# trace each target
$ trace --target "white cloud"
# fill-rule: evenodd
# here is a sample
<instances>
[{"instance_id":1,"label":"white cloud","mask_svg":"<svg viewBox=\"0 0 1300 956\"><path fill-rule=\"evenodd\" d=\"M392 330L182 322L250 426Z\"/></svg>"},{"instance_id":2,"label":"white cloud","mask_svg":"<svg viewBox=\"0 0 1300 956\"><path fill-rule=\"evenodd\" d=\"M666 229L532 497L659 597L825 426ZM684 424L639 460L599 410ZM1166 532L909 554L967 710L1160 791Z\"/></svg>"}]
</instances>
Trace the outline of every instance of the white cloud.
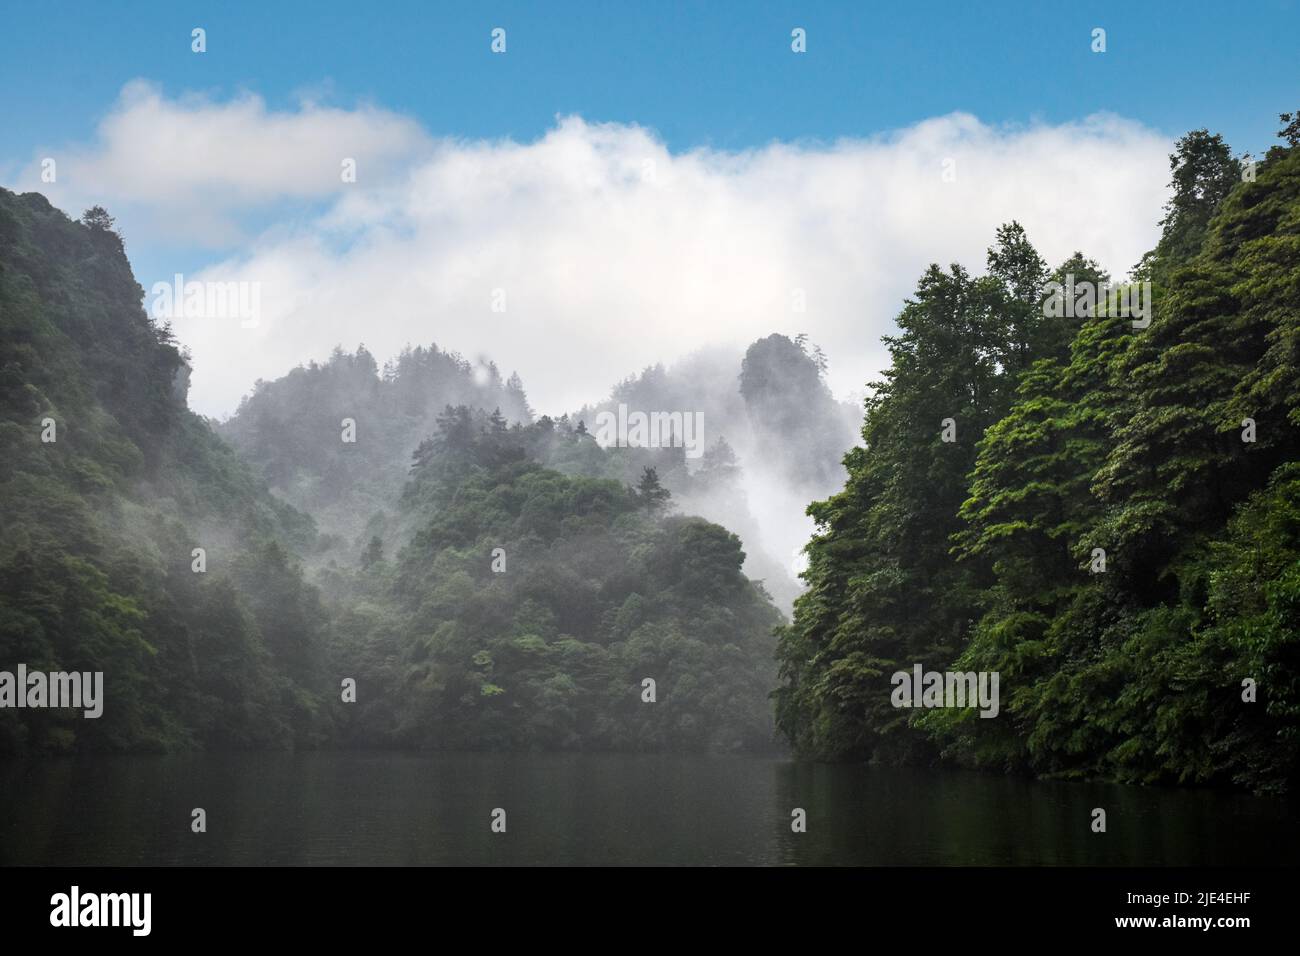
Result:
<instances>
[{"instance_id":1,"label":"white cloud","mask_svg":"<svg viewBox=\"0 0 1300 956\"><path fill-rule=\"evenodd\" d=\"M259 207L288 200L324 200L347 189L341 178L343 160L349 158L357 162L358 179L385 180L428 144L427 136L415 121L372 106L346 110L305 100L293 111L271 111L259 96L247 93L223 103L198 94L168 100L157 86L139 79L127 84L98 128L95 143L86 147L46 148L26 168L21 188L39 190L62 209L77 210L96 202L110 202L123 222L139 209L133 224L161 238L184 238L198 245L219 246L242 239L236 217ZM39 179L40 159L48 156L57 162L57 182L48 185Z\"/></svg>"},{"instance_id":2,"label":"white cloud","mask_svg":"<svg viewBox=\"0 0 1300 956\"><path fill-rule=\"evenodd\" d=\"M699 149L673 154L645 128L565 118L535 143L429 140L409 121L378 110L345 111L308 105L291 114L268 112L261 100L167 102L152 87L131 88L100 130L100 145L78 159L108 194L163 210L206 208L207 214L181 224L197 231L232 222L256 204L334 196L323 213L284 220L197 278L261 281L263 314L257 329L214 319L177 320L176 330L195 355L191 405L208 414L229 414L256 378L276 378L294 365L362 341L382 361L408 343L437 343L521 372L535 408L559 412L605 394L611 383L653 361L674 359L710 344L743 344L773 331L807 332L829 353L836 393L860 389L885 364L880 338L927 263L959 261L979 272L997 224L1016 218L1053 265L1078 248L1121 276L1154 243L1168 175L1169 139L1133 122L1105 114L1069 124L995 128L964 114L935 118L885 136L827 144L779 143L739 153ZM360 181L338 193L338 155L363 154ZM505 290L507 312L491 311L494 289ZM792 312L794 289L806 291L807 312ZM943 160L955 159L956 182L943 182ZM145 286L171 276L139 276Z\"/></svg>"}]
</instances>

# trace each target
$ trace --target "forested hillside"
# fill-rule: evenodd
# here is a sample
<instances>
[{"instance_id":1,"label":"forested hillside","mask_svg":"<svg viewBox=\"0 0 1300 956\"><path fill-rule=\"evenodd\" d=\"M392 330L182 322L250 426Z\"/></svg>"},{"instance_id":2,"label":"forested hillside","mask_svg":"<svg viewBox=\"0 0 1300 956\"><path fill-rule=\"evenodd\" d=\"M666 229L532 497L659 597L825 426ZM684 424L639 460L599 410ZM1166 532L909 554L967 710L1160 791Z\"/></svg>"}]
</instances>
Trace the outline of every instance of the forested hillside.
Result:
<instances>
[{"instance_id":1,"label":"forested hillside","mask_svg":"<svg viewBox=\"0 0 1300 956\"><path fill-rule=\"evenodd\" d=\"M389 560L376 538L355 571L337 570L323 579L328 592L340 596L340 629L364 695L349 725L355 742L462 748L735 750L772 747L774 730L767 694L775 679L773 627L781 620L760 587L742 575L743 552L736 536L701 519L667 514L670 498L650 469L634 489L617 481L565 475L540 465L537 459L602 455L591 436L544 420L525 427L463 406L446 409L434 436L419 447L403 505L426 518L411 544Z\"/></svg>"},{"instance_id":2,"label":"forested hillside","mask_svg":"<svg viewBox=\"0 0 1300 956\"><path fill-rule=\"evenodd\" d=\"M311 520L271 497L243 462L184 404L189 370L168 329L151 324L113 224L102 211L74 223L39 195L0 191L0 655L0 669L103 671L106 701L101 718L90 720L71 710L0 709L0 751L310 745L325 740L331 722L321 702L324 617L316 591L304 583L293 555L316 536ZM197 548L203 549L203 573L194 571Z\"/></svg>"},{"instance_id":3,"label":"forested hillside","mask_svg":"<svg viewBox=\"0 0 1300 956\"><path fill-rule=\"evenodd\" d=\"M338 347L325 363L310 362L271 382L258 381L232 417L216 429L251 464L275 494L314 518L323 536L312 564L333 560L350 563L369 538L376 535L393 547L411 532L400 524L397 507L413 450L434 430L437 417L448 404L499 410L512 422L530 422L533 416L517 374L505 381L493 363L475 364L434 346L407 348L381 369L363 345L350 354ZM341 441L344 419L356 423L352 442Z\"/></svg>"},{"instance_id":4,"label":"forested hillside","mask_svg":"<svg viewBox=\"0 0 1300 956\"><path fill-rule=\"evenodd\" d=\"M231 418L215 427L268 483L273 493L315 518L322 540L305 560L309 568L350 565L374 536L393 554L406 544L418 526L417 516L398 507L410 457L447 406L499 412L508 424L538 423L538 438L530 444L535 460L565 474L637 484L645 468L653 468L680 512L702 516L735 532L745 545L745 574L762 582L780 608L787 611L800 590L792 567L796 550L807 537L807 519L799 513L808 500L832 490L840 456L851 446L859 414L848 404L835 401L823 380L825 357L802 336L771 335L752 343L745 352L720 349L697 353L669 368L656 364L615 384L609 399L560 416L535 415L517 373L504 380L491 362L472 363L435 345L408 347L381 368L363 345L350 353L338 347L324 363L310 362L273 381L260 381ZM601 415L617 415L620 406L634 413L679 413L699 422L700 434L676 436L676 446L650 442L619 445L571 441L576 433L599 438ZM354 443L338 440L344 420L356 422Z\"/></svg>"},{"instance_id":5,"label":"forested hillside","mask_svg":"<svg viewBox=\"0 0 1300 956\"><path fill-rule=\"evenodd\" d=\"M100 719L48 708L0 710L0 751L382 745L403 747L734 750L771 747L775 733L767 695L775 681L773 627L781 620L762 588L740 573L745 556L735 535L701 519L676 515L653 469L641 470L636 485L587 475L620 474L622 468L579 426L532 416L519 381L432 348L407 350L381 374L364 348L260 385L223 430L244 458L186 406L187 362L167 326L151 323L111 219L100 209L74 223L36 194L0 193L0 436L0 510L0 670L103 671L106 698ZM353 420L355 441L343 440L343 418ZM707 462L697 481L726 471ZM657 461L680 450L651 450Z\"/></svg>"},{"instance_id":6,"label":"forested hillside","mask_svg":"<svg viewBox=\"0 0 1300 956\"><path fill-rule=\"evenodd\" d=\"M1300 151L1294 122L1258 168L1246 168L1221 139L1202 130L1183 137L1172 160L1173 190L1160 243L1138 266L1131 280L1152 282L1155 309L1145 329L1101 303L1068 319L1044 301L1049 280L1104 281L1100 268L1080 252L1051 271L1015 223L999 229L983 275L931 266L898 317L899 335L887 339L893 362L867 402L861 445L845 457L849 478L842 492L809 506L819 530L809 548L808 588L780 639L783 682L777 694L778 723L802 754L908 763L943 758L966 765L1071 778L1109 778L1135 782L1227 783L1278 791L1295 784L1300 710ZM907 710L891 706L890 674L918 662L929 668L999 672L1003 701L996 720L967 709Z\"/></svg>"}]
</instances>

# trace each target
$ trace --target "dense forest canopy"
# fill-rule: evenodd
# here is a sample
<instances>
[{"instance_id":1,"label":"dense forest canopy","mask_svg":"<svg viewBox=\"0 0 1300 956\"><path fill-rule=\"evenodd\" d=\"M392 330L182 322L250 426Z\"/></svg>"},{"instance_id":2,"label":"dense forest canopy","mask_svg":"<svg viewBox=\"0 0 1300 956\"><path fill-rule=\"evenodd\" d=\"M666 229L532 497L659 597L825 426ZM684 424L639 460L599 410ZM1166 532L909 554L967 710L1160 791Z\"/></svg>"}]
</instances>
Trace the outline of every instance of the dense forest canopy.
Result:
<instances>
[{"instance_id":1,"label":"dense forest canopy","mask_svg":"<svg viewBox=\"0 0 1300 956\"><path fill-rule=\"evenodd\" d=\"M22 663L36 670L103 672L106 700L102 717L91 721L64 710L0 710L0 751L35 750L311 745L326 739L330 721L321 703L324 618L317 593L303 581L293 554L316 537L312 520L269 495L248 466L184 405L188 367L168 328L151 324L110 216L93 209L83 222L71 221L39 195L0 191L0 506L0 670ZM205 572L193 572L199 547Z\"/></svg>"},{"instance_id":2,"label":"dense forest canopy","mask_svg":"<svg viewBox=\"0 0 1300 956\"><path fill-rule=\"evenodd\" d=\"M1068 317L1045 301L1051 281L1104 284L1111 278L1081 252L1051 271L1015 222L998 229L983 275L931 266L898 317L899 334L886 339L893 361L867 402L861 444L845 458L849 476L842 491L809 507L819 529L809 547L808 588L780 639L783 683L775 696L780 727L804 755L898 762L948 760L971 766L1072 778L1104 777L1137 782L1230 783L1276 791L1294 784L1300 728L1300 307L1300 153L1293 134L1255 165L1236 159L1221 138L1201 129L1181 138L1171 159L1173 191L1159 243L1134 270L1133 283L1151 282L1154 318L1147 324L1115 312L1107 298ZM890 705L890 674L913 666L999 673L1005 698L999 718L987 721L968 709L909 710Z\"/></svg>"},{"instance_id":3,"label":"dense forest canopy","mask_svg":"<svg viewBox=\"0 0 1300 956\"><path fill-rule=\"evenodd\" d=\"M669 495L648 467L635 488L613 480L565 475L538 462L567 444L575 455L600 453L590 435L543 420L526 426L462 406L446 409L433 436L418 448L403 505L429 517L399 555L388 561L377 546L356 569L326 577L326 590L335 595L359 681L370 689L366 703L357 709L348 739L356 742L451 747L737 750L770 748L774 730L766 695L775 677L773 627L781 620L761 588L740 573L744 555L737 536L702 519L669 514Z\"/></svg>"}]
</instances>

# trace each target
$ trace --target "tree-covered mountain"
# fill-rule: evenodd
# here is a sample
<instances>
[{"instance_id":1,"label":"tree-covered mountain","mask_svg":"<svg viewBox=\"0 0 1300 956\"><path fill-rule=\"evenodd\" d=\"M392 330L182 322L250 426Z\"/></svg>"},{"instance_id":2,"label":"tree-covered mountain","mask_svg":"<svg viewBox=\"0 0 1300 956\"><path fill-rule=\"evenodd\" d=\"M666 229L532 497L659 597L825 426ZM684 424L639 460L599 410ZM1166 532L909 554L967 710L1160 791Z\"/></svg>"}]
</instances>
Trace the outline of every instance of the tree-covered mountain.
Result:
<instances>
[{"instance_id":1,"label":"tree-covered mountain","mask_svg":"<svg viewBox=\"0 0 1300 956\"><path fill-rule=\"evenodd\" d=\"M602 448L581 421L532 415L517 376L503 386L493 368L484 376L456 356L425 348L406 351L380 373L364 348L262 383L220 431L256 466L275 492L310 513L327 535L308 562L336 632L329 656L340 676L356 680L357 707L344 710L343 742L365 746L557 749L737 749L773 746L775 733L767 696L776 678L773 629L781 620L762 587L743 576L740 539L717 525L679 514L660 475L683 469L684 448ZM726 482L725 445L710 449L690 483L696 489ZM646 678L655 681L655 701L641 700ZM354 427L346 442L340 426L347 419Z\"/></svg>"},{"instance_id":2,"label":"tree-covered mountain","mask_svg":"<svg viewBox=\"0 0 1300 956\"><path fill-rule=\"evenodd\" d=\"M316 591L304 583L293 554L316 536L310 519L272 497L238 456L185 406L188 366L167 327L151 324L112 221L100 209L75 223L38 195L0 191L0 629L0 670L103 671L105 703L99 719L84 719L77 710L0 709L0 751L311 745L326 739L331 721L322 703L324 633L327 626Z\"/></svg>"},{"instance_id":3,"label":"tree-covered mountain","mask_svg":"<svg viewBox=\"0 0 1300 956\"><path fill-rule=\"evenodd\" d=\"M620 470L580 425L532 416L520 383L432 348L407 350L381 372L364 348L260 385L232 420L218 428L185 407L189 366L167 326L151 323L110 216L98 209L74 223L38 195L0 192L0 512L0 670L103 672L104 714L95 720L69 710L0 708L0 751L379 745L402 747L738 750L772 746L775 730L766 696L775 680L774 627L781 619L761 587L741 574L744 554L735 535L702 519L677 515L653 468L643 468L634 484L595 476Z\"/></svg>"},{"instance_id":4,"label":"tree-covered mountain","mask_svg":"<svg viewBox=\"0 0 1300 956\"><path fill-rule=\"evenodd\" d=\"M754 342L744 354L724 349L701 351L668 368L657 364L616 384L606 400L557 417L534 414L517 373L504 382L495 364L471 362L433 346L408 348L381 369L364 346L349 354L338 347L325 363L310 362L273 381L260 381L231 418L216 427L281 498L314 518L323 537L305 562L313 569L332 563L347 567L375 536L393 554L415 533L411 515L397 508L410 456L447 406L499 412L508 423L528 424L536 418L548 440L532 443L536 460L564 474L636 483L646 467L653 468L680 511L719 523L741 537L746 553L745 574L762 582L779 607L787 611L800 590L792 567L811 526L801 512L807 500L832 490L861 415L848 404L836 401L823 381L826 357L803 337L774 334ZM634 415L660 412L697 416L702 424L699 447L688 449L684 433L677 445L608 443L598 427L602 415L617 415L620 405ZM338 441L344 421L355 422L354 442ZM606 444L565 441L578 429Z\"/></svg>"},{"instance_id":5,"label":"tree-covered mountain","mask_svg":"<svg viewBox=\"0 0 1300 956\"><path fill-rule=\"evenodd\" d=\"M1154 290L1153 320L1144 329L1103 301L1067 320L1045 301L1048 280L1105 281L1096 265L1078 253L1051 274L1015 224L1000 229L984 276L931 266L898 318L900 334L887 339L893 362L867 402L862 444L844 459L851 475L842 492L809 507L819 531L809 548L808 588L780 640L783 680L777 695L778 724L803 754L900 762L944 758L967 765L1071 778L1103 777L1138 782L1234 783L1262 791L1295 785L1300 727L1300 279L1300 151L1292 136L1257 167L1244 168L1220 138L1199 130L1180 140L1172 160L1173 190L1160 242L1134 272ZM996 720L967 709L909 710L892 706L890 674L919 662L928 669L999 672L1004 703Z\"/></svg>"},{"instance_id":6,"label":"tree-covered mountain","mask_svg":"<svg viewBox=\"0 0 1300 956\"><path fill-rule=\"evenodd\" d=\"M631 481L645 465L653 466L684 509L718 522L740 535L748 553L746 572L762 581L786 612L800 591L793 565L812 528L801 512L806 501L832 492L843 475L840 459L851 446L862 415L852 404L835 400L823 379L828 366L825 355L801 333L793 338L775 332L752 343L743 353L721 348L701 351L667 367L659 363L615 384L608 399L579 409L569 417L592 426L601 414L614 414L622 405L632 412L679 411L701 415L706 451L692 462L679 451L626 448L605 462L616 469L608 475Z\"/></svg>"},{"instance_id":7,"label":"tree-covered mountain","mask_svg":"<svg viewBox=\"0 0 1300 956\"><path fill-rule=\"evenodd\" d=\"M820 348L808 343L806 335L797 335L793 340L782 334L772 334L751 344L743 357L737 383L753 438L753 459L774 463L779 478L793 488L831 487L844 477L839 462L850 443L852 431L860 421L852 407L835 400L823 379L828 364Z\"/></svg>"},{"instance_id":8,"label":"tree-covered mountain","mask_svg":"<svg viewBox=\"0 0 1300 956\"><path fill-rule=\"evenodd\" d=\"M312 564L334 559L349 563L375 534L391 547L398 545L410 530L399 526L396 505L401 495L412 451L434 430L437 417L447 405L499 410L513 423L533 420L519 376L505 380L491 362L476 364L432 346L408 347L381 369L363 345L350 354L338 347L325 363L310 362L271 382L259 380L233 416L216 429L253 466L277 496L314 517L324 537ZM347 421L354 423L350 441L341 440Z\"/></svg>"},{"instance_id":9,"label":"tree-covered mountain","mask_svg":"<svg viewBox=\"0 0 1300 956\"><path fill-rule=\"evenodd\" d=\"M740 573L744 556L737 536L702 519L668 514L668 495L649 469L634 488L617 481L562 474L539 463L539 458L561 456L564 444L573 456L602 454L589 434L544 420L525 426L461 406L446 409L435 434L417 450L403 506L423 518L412 542L390 560L377 541L354 570L335 569L321 579L327 592L337 596L340 629L361 697L349 726L353 743L447 748L739 750L772 747L775 732L766 695L775 679L773 628L781 619L760 587Z\"/></svg>"}]
</instances>

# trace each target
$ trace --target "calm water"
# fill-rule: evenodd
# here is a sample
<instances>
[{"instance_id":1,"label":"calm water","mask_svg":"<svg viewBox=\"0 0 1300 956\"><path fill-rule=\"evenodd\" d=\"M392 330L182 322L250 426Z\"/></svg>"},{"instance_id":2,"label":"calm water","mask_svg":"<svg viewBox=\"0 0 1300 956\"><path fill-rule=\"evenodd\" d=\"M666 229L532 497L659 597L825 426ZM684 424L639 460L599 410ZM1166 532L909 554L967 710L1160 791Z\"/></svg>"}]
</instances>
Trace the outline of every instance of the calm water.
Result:
<instances>
[{"instance_id":1,"label":"calm water","mask_svg":"<svg viewBox=\"0 0 1300 956\"><path fill-rule=\"evenodd\" d=\"M1300 848L1294 803L1213 792L1037 782L955 771L927 771L805 764L778 758L598 755L316 753L74 758L0 762L0 864L132 865L137 864L800 864L809 865L1050 864L1118 865L1291 864ZM807 810L807 833L792 834L789 815L796 806ZM1090 832L1091 809L1107 809L1108 833ZM208 833L189 831L193 807L207 809ZM498 806L507 812L507 833L490 832L490 814Z\"/></svg>"}]
</instances>

